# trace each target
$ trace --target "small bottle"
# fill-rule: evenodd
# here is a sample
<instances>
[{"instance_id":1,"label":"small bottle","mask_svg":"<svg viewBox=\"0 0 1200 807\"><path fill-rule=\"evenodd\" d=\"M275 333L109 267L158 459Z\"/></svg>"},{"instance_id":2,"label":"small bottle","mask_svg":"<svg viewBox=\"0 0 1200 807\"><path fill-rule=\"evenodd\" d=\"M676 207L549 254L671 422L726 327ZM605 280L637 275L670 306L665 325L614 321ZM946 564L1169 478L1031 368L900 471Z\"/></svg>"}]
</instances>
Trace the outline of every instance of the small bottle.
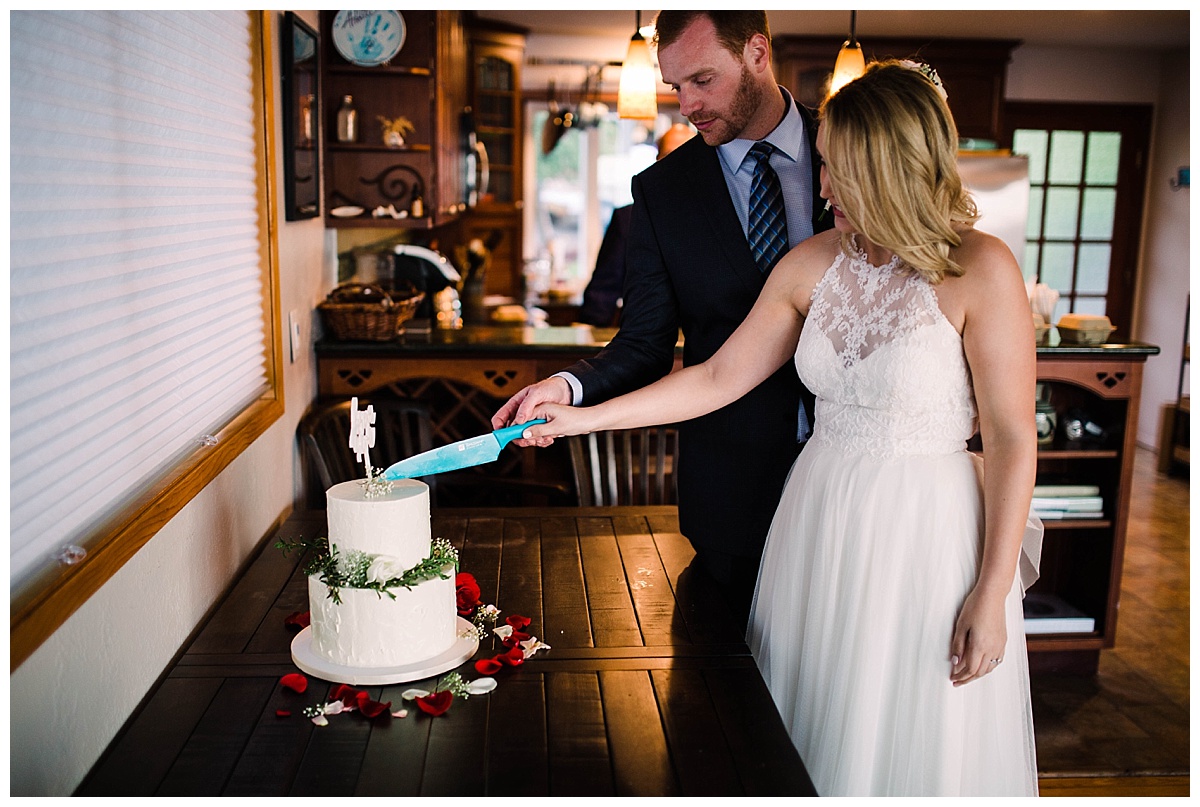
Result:
<instances>
[{"instance_id":1,"label":"small bottle","mask_svg":"<svg viewBox=\"0 0 1200 807\"><path fill-rule=\"evenodd\" d=\"M425 213L424 208L424 201L422 196L419 191L415 191L410 208L410 215L416 218L424 217Z\"/></svg>"},{"instance_id":2,"label":"small bottle","mask_svg":"<svg viewBox=\"0 0 1200 807\"><path fill-rule=\"evenodd\" d=\"M358 138L358 113L353 104L353 99L351 95L345 95L337 114L337 138L339 142L346 143L356 142Z\"/></svg>"}]
</instances>

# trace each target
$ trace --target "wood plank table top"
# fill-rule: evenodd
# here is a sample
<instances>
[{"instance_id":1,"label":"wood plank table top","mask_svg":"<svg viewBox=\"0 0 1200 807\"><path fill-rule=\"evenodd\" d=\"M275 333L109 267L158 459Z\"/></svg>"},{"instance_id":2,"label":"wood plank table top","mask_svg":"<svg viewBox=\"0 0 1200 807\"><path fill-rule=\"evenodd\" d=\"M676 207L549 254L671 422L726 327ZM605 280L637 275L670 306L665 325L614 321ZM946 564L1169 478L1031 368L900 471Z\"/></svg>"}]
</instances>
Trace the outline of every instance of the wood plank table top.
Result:
<instances>
[{"instance_id":1,"label":"wood plank table top","mask_svg":"<svg viewBox=\"0 0 1200 807\"><path fill-rule=\"evenodd\" d=\"M675 507L435 510L432 535L450 540L460 551L460 569L476 576L485 603L532 618L528 631L551 646L517 667L505 667L493 676L499 685L490 694L455 699L448 713L432 718L399 696L408 687L433 688L434 680L365 688L373 699L409 708L407 718L336 715L319 728L301 713L304 706L323 701L333 683L312 679L302 695L280 685L281 676L296 671L288 650L296 630L284 624L290 613L308 610L307 585L298 557L283 555L270 540L95 765L76 795L428 795L816 795L735 622L708 578L688 569L694 553L679 531ZM282 524L277 537L324 536L324 512L297 514ZM475 658L486 658L504 650L484 642ZM480 677L470 662L458 669L467 680Z\"/></svg>"}]
</instances>

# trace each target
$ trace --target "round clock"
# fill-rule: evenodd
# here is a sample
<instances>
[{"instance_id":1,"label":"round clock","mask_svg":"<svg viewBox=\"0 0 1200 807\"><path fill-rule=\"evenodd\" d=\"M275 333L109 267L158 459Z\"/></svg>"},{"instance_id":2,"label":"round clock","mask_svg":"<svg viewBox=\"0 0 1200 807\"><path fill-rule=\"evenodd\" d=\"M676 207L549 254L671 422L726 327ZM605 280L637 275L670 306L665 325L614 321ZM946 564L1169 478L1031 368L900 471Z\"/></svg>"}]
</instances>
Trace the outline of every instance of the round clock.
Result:
<instances>
[{"instance_id":1,"label":"round clock","mask_svg":"<svg viewBox=\"0 0 1200 807\"><path fill-rule=\"evenodd\" d=\"M333 41L338 52L349 62L358 66L371 67L385 64L397 54L404 42L407 30L404 21L399 11L344 11L338 11L333 23Z\"/></svg>"}]
</instances>

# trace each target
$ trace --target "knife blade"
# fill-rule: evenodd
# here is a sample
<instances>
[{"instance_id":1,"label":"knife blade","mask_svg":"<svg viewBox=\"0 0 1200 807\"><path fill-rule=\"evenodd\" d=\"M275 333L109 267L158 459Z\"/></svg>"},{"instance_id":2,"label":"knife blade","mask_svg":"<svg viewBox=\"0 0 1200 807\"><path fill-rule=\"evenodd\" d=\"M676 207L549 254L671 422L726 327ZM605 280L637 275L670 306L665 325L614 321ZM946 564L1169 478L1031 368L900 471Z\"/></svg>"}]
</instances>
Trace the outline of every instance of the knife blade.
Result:
<instances>
[{"instance_id":1,"label":"knife blade","mask_svg":"<svg viewBox=\"0 0 1200 807\"><path fill-rule=\"evenodd\" d=\"M384 471L383 478L392 481L423 476L456 470L495 461L504 447L511 441L520 437L524 430L534 425L544 423L545 419L536 419L436 448L395 463Z\"/></svg>"}]
</instances>

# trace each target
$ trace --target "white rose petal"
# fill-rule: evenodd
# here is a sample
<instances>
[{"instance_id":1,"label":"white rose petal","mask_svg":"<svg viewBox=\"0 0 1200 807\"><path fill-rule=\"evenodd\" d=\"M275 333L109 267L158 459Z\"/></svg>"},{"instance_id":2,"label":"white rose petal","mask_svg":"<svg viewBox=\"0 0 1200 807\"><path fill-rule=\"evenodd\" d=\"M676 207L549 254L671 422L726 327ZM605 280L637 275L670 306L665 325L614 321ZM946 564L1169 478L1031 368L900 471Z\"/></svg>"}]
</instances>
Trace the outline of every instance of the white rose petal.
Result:
<instances>
[{"instance_id":1,"label":"white rose petal","mask_svg":"<svg viewBox=\"0 0 1200 807\"><path fill-rule=\"evenodd\" d=\"M483 677L470 682L467 687L468 694L477 695L485 694L494 690L497 686L495 679L488 677Z\"/></svg>"},{"instance_id":2,"label":"white rose petal","mask_svg":"<svg viewBox=\"0 0 1200 807\"><path fill-rule=\"evenodd\" d=\"M513 633L513 629L511 625L502 625L493 629L493 632L502 639L506 639Z\"/></svg>"},{"instance_id":3,"label":"white rose petal","mask_svg":"<svg viewBox=\"0 0 1200 807\"><path fill-rule=\"evenodd\" d=\"M423 689L413 689L409 689L403 692L401 696L403 700L412 700L418 698L427 697L430 693L424 690Z\"/></svg>"}]
</instances>

